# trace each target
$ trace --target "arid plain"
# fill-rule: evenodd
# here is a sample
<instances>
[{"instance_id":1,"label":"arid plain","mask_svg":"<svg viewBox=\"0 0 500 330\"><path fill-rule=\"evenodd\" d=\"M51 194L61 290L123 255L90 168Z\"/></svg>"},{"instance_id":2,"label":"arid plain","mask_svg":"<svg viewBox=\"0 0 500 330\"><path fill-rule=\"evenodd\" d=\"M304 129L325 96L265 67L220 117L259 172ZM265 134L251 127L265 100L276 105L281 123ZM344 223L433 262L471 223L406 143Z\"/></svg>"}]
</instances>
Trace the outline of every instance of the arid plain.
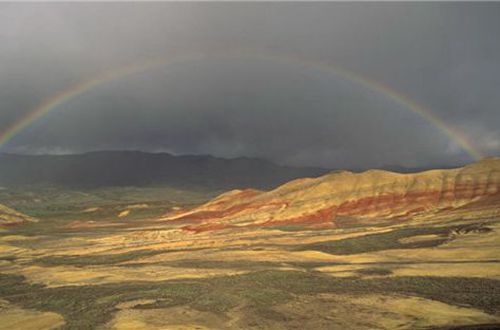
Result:
<instances>
[{"instance_id":1,"label":"arid plain","mask_svg":"<svg viewBox=\"0 0 500 330\"><path fill-rule=\"evenodd\" d=\"M1 197L9 206L0 208L0 328L9 329L386 329L491 329L500 327L500 159L491 158L459 169L429 171L413 174L401 174L375 170L361 173L335 172L317 178L294 180L269 191L233 190L214 197L210 194L173 192L157 189L134 191L126 190L99 192L100 200L95 192L1 191Z\"/></svg>"}]
</instances>

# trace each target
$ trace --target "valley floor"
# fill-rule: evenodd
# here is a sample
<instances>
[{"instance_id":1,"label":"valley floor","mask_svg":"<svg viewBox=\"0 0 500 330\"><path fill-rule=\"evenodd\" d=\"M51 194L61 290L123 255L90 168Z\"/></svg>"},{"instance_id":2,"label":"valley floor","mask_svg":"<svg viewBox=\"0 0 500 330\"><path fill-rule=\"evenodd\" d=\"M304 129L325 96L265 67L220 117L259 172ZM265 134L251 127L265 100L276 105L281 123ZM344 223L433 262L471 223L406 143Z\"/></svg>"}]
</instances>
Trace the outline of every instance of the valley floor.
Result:
<instances>
[{"instance_id":1,"label":"valley floor","mask_svg":"<svg viewBox=\"0 0 500 330\"><path fill-rule=\"evenodd\" d=\"M500 328L500 214L473 212L442 217L437 215L400 222L395 221L328 229L310 229L298 226L235 228L195 233L184 230L180 222L159 220L157 216L174 205L145 201L126 205L121 200L119 205L86 205L44 214L38 211L40 222L0 229L0 329L357 329L472 329L472 325L487 329Z\"/></svg>"}]
</instances>

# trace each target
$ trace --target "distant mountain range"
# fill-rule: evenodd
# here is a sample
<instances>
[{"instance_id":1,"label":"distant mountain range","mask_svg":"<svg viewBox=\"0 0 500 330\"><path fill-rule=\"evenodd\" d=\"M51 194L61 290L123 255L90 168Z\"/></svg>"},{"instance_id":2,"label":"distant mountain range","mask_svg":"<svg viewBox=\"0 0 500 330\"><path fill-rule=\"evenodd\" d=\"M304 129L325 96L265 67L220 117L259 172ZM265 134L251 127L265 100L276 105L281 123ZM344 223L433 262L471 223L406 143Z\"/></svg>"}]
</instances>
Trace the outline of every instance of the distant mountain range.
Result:
<instances>
[{"instance_id":1,"label":"distant mountain range","mask_svg":"<svg viewBox=\"0 0 500 330\"><path fill-rule=\"evenodd\" d=\"M67 155L30 155L0 154L0 185L7 186L12 185L47 184L77 188L108 186L132 186L163 185L186 188L192 187L214 189L253 188L262 189L269 189L293 179L304 177L317 177L330 171L326 169L310 167L298 167L280 166L266 160L251 158L243 158L226 159L209 156L176 156L166 153L151 153L132 151L101 151L81 154Z\"/></svg>"}]
</instances>

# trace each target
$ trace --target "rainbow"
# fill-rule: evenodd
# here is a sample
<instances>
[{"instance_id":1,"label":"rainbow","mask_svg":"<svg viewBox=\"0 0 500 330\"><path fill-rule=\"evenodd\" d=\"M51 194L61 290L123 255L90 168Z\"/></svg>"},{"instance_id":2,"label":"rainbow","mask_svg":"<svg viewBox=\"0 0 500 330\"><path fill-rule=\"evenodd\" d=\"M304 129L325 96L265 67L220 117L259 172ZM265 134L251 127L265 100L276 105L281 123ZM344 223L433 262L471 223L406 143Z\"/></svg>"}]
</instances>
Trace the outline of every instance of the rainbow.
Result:
<instances>
[{"instance_id":1,"label":"rainbow","mask_svg":"<svg viewBox=\"0 0 500 330\"><path fill-rule=\"evenodd\" d=\"M483 158L482 153L469 142L466 136L457 131L428 109L401 93L380 82L376 81L347 69L330 63L313 60L291 55L260 53L248 51L228 51L213 53L194 53L168 59L157 59L138 63L105 72L100 75L76 84L47 99L0 134L0 149L26 128L42 117L74 98L105 83L159 67L173 66L194 61L198 61L209 58L247 58L290 63L316 69L336 75L379 93L410 110L441 131L452 141L461 147L472 159L477 160Z\"/></svg>"}]
</instances>

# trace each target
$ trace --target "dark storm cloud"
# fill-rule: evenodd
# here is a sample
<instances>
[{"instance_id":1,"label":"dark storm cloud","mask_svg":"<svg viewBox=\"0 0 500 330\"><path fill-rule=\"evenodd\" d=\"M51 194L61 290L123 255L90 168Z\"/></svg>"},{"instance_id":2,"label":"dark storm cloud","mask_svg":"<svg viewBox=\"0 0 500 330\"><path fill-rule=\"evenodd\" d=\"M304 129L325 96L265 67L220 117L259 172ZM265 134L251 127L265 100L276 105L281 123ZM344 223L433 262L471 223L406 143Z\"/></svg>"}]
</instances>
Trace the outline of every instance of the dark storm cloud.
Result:
<instances>
[{"instance_id":1,"label":"dark storm cloud","mask_svg":"<svg viewBox=\"0 0 500 330\"><path fill-rule=\"evenodd\" d=\"M177 3L35 4L0 4L0 129L5 129L45 99L70 86L107 70L154 58L178 58L185 54L239 51L247 56L223 56L158 68L105 84L73 99L20 134L5 149L18 152L73 152L101 149L137 149L178 153L198 153L229 157L240 156L265 157L281 163L316 165L331 167L366 167L386 165L453 165L469 160L457 143L404 106L366 87L323 70L272 58L255 58L250 54L283 54L336 64L384 83L416 100L472 141L485 154L500 155L500 44L497 36L500 29L500 5L493 3L377 3Z\"/></svg>"}]
</instances>

